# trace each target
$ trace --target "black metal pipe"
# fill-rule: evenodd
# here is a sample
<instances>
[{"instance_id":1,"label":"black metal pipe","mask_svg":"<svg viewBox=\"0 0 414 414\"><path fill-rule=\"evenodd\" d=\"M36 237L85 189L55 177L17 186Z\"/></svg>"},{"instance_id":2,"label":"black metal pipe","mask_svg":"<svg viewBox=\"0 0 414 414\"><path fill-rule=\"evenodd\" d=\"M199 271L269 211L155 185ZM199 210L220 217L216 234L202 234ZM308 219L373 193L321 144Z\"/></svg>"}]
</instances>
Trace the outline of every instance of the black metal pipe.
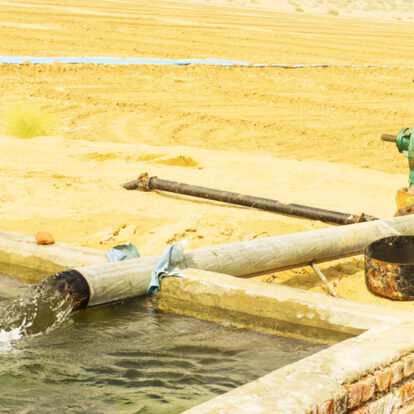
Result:
<instances>
[{"instance_id":1,"label":"black metal pipe","mask_svg":"<svg viewBox=\"0 0 414 414\"><path fill-rule=\"evenodd\" d=\"M150 177L145 173L139 176L138 179L124 184L123 187L129 190L138 189L142 191L159 190L217 201L243 206L256 208L262 210L327 222L335 224L351 224L368 221L377 220L375 217L362 214L358 216L351 214L296 204L285 204L275 200L226 191L192 185L161 179L157 177Z\"/></svg>"},{"instance_id":2,"label":"black metal pipe","mask_svg":"<svg viewBox=\"0 0 414 414\"><path fill-rule=\"evenodd\" d=\"M397 136L396 135L386 134L385 133L381 135L381 140L389 142L394 142L395 144Z\"/></svg>"}]
</instances>

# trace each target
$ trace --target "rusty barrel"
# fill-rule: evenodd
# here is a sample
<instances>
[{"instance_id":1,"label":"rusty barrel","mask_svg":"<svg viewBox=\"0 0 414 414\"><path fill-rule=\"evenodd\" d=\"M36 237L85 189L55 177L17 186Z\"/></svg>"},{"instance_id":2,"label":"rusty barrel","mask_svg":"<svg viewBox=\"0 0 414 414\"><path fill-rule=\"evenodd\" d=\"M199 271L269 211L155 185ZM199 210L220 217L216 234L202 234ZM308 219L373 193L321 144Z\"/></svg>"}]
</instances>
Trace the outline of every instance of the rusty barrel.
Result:
<instances>
[{"instance_id":1,"label":"rusty barrel","mask_svg":"<svg viewBox=\"0 0 414 414\"><path fill-rule=\"evenodd\" d=\"M375 241L366 247L365 252L365 278L368 289L375 294L394 300L414 300L414 236L392 236Z\"/></svg>"}]
</instances>

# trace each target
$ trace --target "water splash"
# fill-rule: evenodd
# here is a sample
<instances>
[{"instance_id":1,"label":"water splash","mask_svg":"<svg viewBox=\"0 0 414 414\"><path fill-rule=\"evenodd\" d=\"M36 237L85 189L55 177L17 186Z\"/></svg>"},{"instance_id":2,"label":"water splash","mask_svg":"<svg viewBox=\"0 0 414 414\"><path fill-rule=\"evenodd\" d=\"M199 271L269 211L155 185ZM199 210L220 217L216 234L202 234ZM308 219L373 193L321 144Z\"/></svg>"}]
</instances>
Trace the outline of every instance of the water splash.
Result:
<instances>
[{"instance_id":1,"label":"water splash","mask_svg":"<svg viewBox=\"0 0 414 414\"><path fill-rule=\"evenodd\" d=\"M16 298L3 301L0 302L0 350L10 349L13 342L27 336L37 335L48 332L60 325L67 317L73 309L73 302L69 293L65 291L58 290L52 280L49 279L41 284L29 287L23 294Z\"/></svg>"},{"instance_id":2,"label":"water splash","mask_svg":"<svg viewBox=\"0 0 414 414\"><path fill-rule=\"evenodd\" d=\"M0 352L5 351L11 349L13 341L15 341L21 338L22 337L19 327L14 329L9 330L11 331L7 331L3 329L0 330Z\"/></svg>"}]
</instances>

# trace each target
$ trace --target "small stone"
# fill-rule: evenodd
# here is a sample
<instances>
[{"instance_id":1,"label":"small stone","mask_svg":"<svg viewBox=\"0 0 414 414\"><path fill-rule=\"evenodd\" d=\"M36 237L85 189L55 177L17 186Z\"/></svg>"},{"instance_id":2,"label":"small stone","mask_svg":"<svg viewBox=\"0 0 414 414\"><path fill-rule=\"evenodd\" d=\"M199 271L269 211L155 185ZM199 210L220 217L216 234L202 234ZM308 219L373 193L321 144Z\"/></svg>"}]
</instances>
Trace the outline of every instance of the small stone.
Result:
<instances>
[{"instance_id":1,"label":"small stone","mask_svg":"<svg viewBox=\"0 0 414 414\"><path fill-rule=\"evenodd\" d=\"M54 244L55 242L54 237L48 232L47 232L40 231L35 234L36 243L41 245Z\"/></svg>"}]
</instances>

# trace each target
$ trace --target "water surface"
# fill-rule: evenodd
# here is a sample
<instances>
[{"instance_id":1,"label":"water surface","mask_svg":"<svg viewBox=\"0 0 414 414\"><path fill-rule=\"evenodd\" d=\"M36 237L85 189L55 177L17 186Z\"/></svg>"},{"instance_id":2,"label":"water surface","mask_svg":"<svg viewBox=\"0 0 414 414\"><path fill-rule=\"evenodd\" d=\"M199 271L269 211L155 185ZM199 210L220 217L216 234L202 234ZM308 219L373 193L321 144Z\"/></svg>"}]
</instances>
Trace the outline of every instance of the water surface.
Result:
<instances>
[{"instance_id":1,"label":"water surface","mask_svg":"<svg viewBox=\"0 0 414 414\"><path fill-rule=\"evenodd\" d=\"M126 413L171 414L180 412L322 349L324 345L311 343L227 327L190 318L161 313L149 298L138 298L119 304L96 308L68 315L52 330L46 329L47 333L29 334L11 342L0 351L0 413L6 413ZM0 302L0 312L9 306L7 300Z\"/></svg>"}]
</instances>

